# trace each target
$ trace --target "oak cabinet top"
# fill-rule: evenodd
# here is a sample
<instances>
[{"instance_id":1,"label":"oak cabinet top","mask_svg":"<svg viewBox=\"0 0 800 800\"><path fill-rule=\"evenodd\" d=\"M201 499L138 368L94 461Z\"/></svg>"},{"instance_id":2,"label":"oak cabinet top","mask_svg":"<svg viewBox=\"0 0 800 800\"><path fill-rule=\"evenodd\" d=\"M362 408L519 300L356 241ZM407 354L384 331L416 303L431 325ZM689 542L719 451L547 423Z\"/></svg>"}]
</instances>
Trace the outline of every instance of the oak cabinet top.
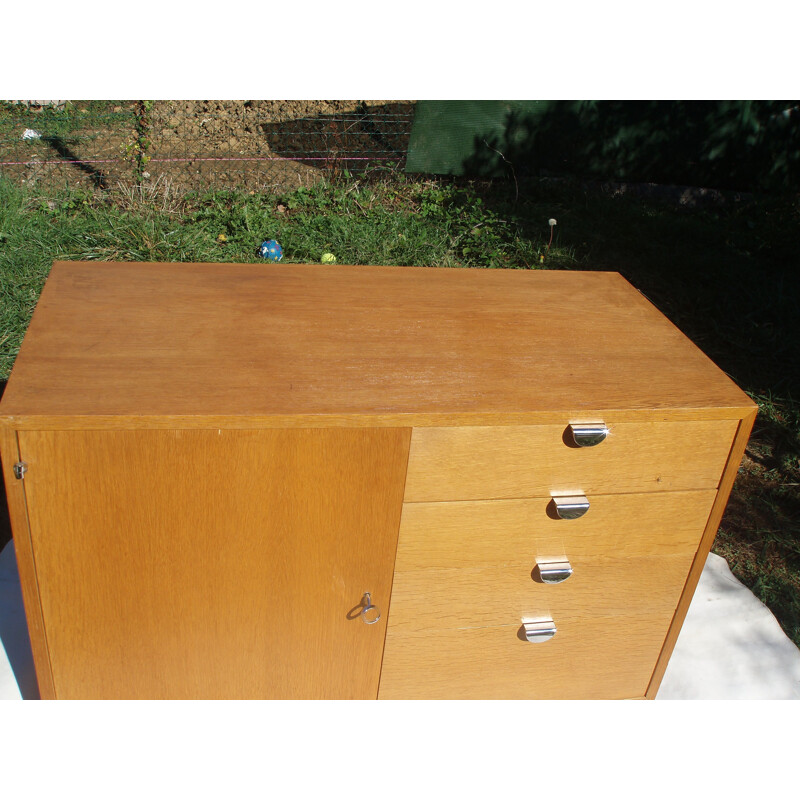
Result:
<instances>
[{"instance_id":1,"label":"oak cabinet top","mask_svg":"<svg viewBox=\"0 0 800 800\"><path fill-rule=\"evenodd\" d=\"M568 417L649 412L653 416L738 416L755 408L747 396L689 340L618 273L321 265L55 262L42 293L0 407L2 421L15 427L104 427L114 425L359 425L512 424Z\"/></svg>"}]
</instances>

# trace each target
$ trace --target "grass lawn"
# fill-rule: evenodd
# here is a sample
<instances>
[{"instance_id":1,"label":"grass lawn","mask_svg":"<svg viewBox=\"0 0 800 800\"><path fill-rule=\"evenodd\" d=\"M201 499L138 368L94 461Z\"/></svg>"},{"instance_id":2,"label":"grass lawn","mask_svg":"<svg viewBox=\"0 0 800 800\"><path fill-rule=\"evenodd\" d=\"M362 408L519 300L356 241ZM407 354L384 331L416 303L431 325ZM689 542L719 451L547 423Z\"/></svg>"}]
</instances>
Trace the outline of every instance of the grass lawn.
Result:
<instances>
[{"instance_id":1,"label":"grass lawn","mask_svg":"<svg viewBox=\"0 0 800 800\"><path fill-rule=\"evenodd\" d=\"M537 181L505 183L412 179L401 174L379 172L276 196L226 192L177 198L164 186L110 190L102 194L52 193L18 188L0 177L0 381L7 378L52 260L108 260L257 262L256 249L263 239L278 239L288 262L317 262L323 252L333 252L340 263L398 265L611 270L620 271L760 404L760 414L715 545L737 576L769 606L791 639L800 646L800 274L796 250L800 237L800 210L796 199L758 198L695 209L586 191L576 184ZM549 218L557 219L550 244Z\"/></svg>"}]
</instances>

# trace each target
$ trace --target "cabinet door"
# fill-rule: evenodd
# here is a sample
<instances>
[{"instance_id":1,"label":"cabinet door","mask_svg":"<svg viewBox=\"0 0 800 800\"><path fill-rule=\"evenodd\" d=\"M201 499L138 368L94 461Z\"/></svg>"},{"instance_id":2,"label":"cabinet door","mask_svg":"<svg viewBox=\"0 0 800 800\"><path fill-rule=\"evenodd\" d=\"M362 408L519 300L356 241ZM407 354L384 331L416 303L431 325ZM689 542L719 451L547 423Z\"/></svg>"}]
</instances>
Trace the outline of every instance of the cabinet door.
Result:
<instances>
[{"instance_id":1,"label":"cabinet door","mask_svg":"<svg viewBox=\"0 0 800 800\"><path fill-rule=\"evenodd\" d=\"M409 429L310 429L216 430L56 431L19 433L21 454L28 465L25 487L36 570L56 698L374 698L377 694L410 434ZM365 591L383 614L376 624L366 624L360 614Z\"/></svg>"}]
</instances>

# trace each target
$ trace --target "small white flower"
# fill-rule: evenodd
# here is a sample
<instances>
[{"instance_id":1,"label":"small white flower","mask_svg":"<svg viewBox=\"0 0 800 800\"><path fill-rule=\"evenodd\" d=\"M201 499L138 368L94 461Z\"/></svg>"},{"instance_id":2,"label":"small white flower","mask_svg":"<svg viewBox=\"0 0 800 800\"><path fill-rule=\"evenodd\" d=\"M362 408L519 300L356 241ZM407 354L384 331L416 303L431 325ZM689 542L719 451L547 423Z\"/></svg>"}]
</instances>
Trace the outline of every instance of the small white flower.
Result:
<instances>
[{"instance_id":1,"label":"small white flower","mask_svg":"<svg viewBox=\"0 0 800 800\"><path fill-rule=\"evenodd\" d=\"M42 134L34 130L30 129L26 129L22 135L22 139L24 140L37 139L42 138Z\"/></svg>"},{"instance_id":2,"label":"small white flower","mask_svg":"<svg viewBox=\"0 0 800 800\"><path fill-rule=\"evenodd\" d=\"M548 221L549 226L552 227L556 225L557 223L556 219L552 218Z\"/></svg>"}]
</instances>

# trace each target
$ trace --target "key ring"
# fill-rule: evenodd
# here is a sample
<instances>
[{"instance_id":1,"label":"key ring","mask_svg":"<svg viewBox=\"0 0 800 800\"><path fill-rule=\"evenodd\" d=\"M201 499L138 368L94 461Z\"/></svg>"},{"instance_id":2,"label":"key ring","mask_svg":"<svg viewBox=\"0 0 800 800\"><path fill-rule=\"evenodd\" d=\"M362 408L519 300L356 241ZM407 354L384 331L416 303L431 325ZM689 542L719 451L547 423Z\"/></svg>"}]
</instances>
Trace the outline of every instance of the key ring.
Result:
<instances>
[{"instance_id":1,"label":"key ring","mask_svg":"<svg viewBox=\"0 0 800 800\"><path fill-rule=\"evenodd\" d=\"M377 623L381 619L381 614L378 608L371 604L371 597L369 592L365 592L362 599L362 603L364 606L361 612L361 616L364 623L369 625ZM375 612L372 614L369 612Z\"/></svg>"}]
</instances>

